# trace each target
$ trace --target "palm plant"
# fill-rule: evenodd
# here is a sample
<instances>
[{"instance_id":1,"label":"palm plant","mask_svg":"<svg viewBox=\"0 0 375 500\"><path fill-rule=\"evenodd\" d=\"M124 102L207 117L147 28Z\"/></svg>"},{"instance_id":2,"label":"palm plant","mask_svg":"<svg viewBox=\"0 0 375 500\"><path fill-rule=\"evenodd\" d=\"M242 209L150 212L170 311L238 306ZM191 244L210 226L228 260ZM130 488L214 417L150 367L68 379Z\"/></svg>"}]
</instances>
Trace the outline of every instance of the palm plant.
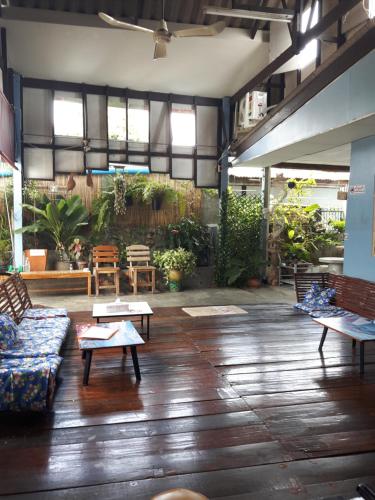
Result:
<instances>
[{"instance_id":1,"label":"palm plant","mask_svg":"<svg viewBox=\"0 0 375 500\"><path fill-rule=\"evenodd\" d=\"M38 208L32 205L25 204L24 207L33 213L38 217L34 223L22 228L20 232L31 233L45 233L49 235L54 242L59 260L65 260L69 245L77 238L83 239L79 232L83 226L88 225L88 212L80 197L77 195L67 199L61 199L57 202L49 201L43 209Z\"/></svg>"}]
</instances>

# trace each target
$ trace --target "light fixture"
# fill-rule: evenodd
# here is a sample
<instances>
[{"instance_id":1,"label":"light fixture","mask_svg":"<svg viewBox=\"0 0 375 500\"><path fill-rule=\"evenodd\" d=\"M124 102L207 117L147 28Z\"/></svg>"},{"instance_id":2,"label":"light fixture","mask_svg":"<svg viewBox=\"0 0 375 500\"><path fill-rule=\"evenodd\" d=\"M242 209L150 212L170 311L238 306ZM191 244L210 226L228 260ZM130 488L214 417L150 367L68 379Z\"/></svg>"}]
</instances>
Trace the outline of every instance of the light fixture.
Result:
<instances>
[{"instance_id":1,"label":"light fixture","mask_svg":"<svg viewBox=\"0 0 375 500\"><path fill-rule=\"evenodd\" d=\"M266 21L284 22L288 23L292 22L294 15L290 10L284 12L280 9L265 9L261 11L255 10L232 9L220 7L210 6L206 6L201 10L206 14L220 16L241 18L250 19L254 19Z\"/></svg>"}]
</instances>

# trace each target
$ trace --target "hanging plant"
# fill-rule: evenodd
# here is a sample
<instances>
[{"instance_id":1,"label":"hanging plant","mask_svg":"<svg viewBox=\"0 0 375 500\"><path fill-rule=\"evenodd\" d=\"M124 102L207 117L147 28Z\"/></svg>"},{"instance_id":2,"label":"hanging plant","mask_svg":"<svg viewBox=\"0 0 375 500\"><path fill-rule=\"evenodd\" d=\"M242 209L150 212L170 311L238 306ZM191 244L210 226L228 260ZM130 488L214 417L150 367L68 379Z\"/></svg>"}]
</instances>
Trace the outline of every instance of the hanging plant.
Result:
<instances>
[{"instance_id":1,"label":"hanging plant","mask_svg":"<svg viewBox=\"0 0 375 500\"><path fill-rule=\"evenodd\" d=\"M120 174L116 174L114 181L114 210L116 215L125 215L126 211L126 183L125 176Z\"/></svg>"}]
</instances>

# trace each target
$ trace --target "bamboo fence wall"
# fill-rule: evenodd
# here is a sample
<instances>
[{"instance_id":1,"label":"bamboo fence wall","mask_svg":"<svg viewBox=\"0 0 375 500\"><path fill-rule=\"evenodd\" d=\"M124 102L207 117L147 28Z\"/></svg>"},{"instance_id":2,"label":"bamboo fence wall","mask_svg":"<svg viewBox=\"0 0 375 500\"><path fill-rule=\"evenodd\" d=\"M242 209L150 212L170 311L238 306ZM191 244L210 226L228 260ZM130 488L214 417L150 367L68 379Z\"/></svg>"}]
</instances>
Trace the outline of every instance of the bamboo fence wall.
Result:
<instances>
[{"instance_id":1,"label":"bamboo fence wall","mask_svg":"<svg viewBox=\"0 0 375 500\"><path fill-rule=\"evenodd\" d=\"M131 226L146 226L152 228L165 225L176 222L183 216L195 216L200 218L202 206L202 194L201 189L197 189L191 181L186 181L174 180L162 174L150 174L147 178L154 181L164 183L170 186L177 191L183 194L183 202L168 204L163 204L159 211L155 211L148 205L138 204L128 207L122 223ZM100 193L103 185L104 189L106 176L93 175L93 187L91 188L86 185L86 176L74 176L76 186L68 195L79 195L90 212L93 201ZM37 181L36 185L39 191L51 197L51 190L53 186L60 195L67 196L66 188L68 180L68 175L57 175L54 181Z\"/></svg>"}]
</instances>

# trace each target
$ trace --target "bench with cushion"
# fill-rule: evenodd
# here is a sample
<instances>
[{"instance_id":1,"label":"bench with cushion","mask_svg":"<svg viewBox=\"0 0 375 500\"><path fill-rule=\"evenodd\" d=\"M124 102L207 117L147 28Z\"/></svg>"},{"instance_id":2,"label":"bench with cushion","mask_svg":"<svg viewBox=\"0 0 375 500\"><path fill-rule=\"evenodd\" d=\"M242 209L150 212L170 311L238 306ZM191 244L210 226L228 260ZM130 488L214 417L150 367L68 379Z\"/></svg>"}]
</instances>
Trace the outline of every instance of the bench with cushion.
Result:
<instances>
[{"instance_id":1,"label":"bench with cushion","mask_svg":"<svg viewBox=\"0 0 375 500\"><path fill-rule=\"evenodd\" d=\"M10 324L15 333L10 342L4 342L4 336L0 331L0 411L42 411L51 407L55 388L57 372L62 360L59 355L61 347L68 332L70 322L65 309L33 308L25 283L18 274L13 274L0 283L0 324L5 325Z\"/></svg>"},{"instance_id":2,"label":"bench with cushion","mask_svg":"<svg viewBox=\"0 0 375 500\"><path fill-rule=\"evenodd\" d=\"M334 299L330 301L333 308L332 314L327 314L326 317L318 317L313 320L323 326L323 331L318 351L322 351L326 336L329 329L335 331L351 338L353 349L356 345L357 340L360 344L360 373L364 374L364 355L365 343L371 341L375 341L375 283L361 279L342 275L338 275L327 273L299 273L295 275L295 286L297 299L300 303L311 288L314 283L318 283L323 288L332 288L336 291Z\"/></svg>"}]
</instances>

